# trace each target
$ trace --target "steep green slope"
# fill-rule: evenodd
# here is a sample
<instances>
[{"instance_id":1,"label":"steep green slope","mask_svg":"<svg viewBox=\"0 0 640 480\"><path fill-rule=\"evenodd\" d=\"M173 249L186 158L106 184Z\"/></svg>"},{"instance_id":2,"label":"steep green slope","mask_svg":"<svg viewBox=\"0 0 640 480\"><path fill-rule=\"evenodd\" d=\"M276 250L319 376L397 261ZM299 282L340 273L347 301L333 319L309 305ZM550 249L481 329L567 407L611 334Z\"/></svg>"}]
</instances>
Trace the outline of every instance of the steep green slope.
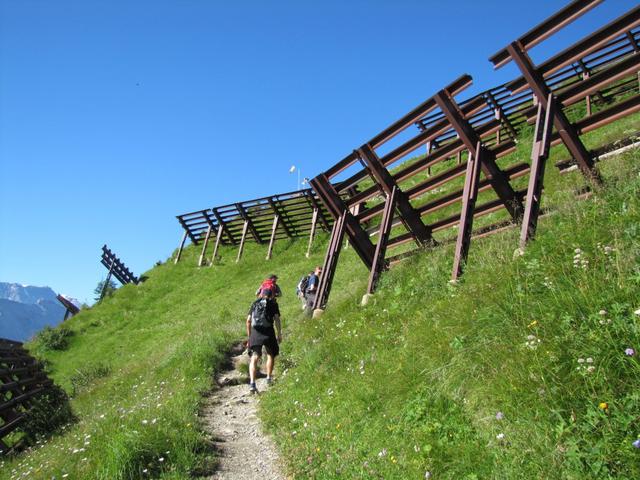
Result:
<instances>
[{"instance_id":1,"label":"steep green slope","mask_svg":"<svg viewBox=\"0 0 640 480\"><path fill-rule=\"evenodd\" d=\"M53 379L73 395L72 406L80 422L68 427L65 434L42 443L35 450L11 460L0 460L0 478L15 478L29 472L37 478L93 478L108 479L153 477L168 478L190 478L191 473L205 472L212 462L205 436L200 432L197 414L201 394L211 388L213 370L233 341L243 338L246 313L258 285L270 272L278 272L284 292L282 306L284 327L302 312L294 290L300 276L322 260L326 243L326 235L320 235L315 244L313 258L305 259L306 242L281 242L275 246L273 262L265 262L266 246L248 244L240 264L235 263L236 249L223 248L221 263L209 268L195 268L200 248L187 248L179 265L168 262L147 272L148 280L139 286L129 285L119 289L114 296L64 323L72 332L69 347L63 351L46 351L37 343L28 346L49 364ZM357 278L367 274L363 266L354 265ZM343 277L340 282L346 285L349 281Z\"/></svg>"},{"instance_id":2,"label":"steep green slope","mask_svg":"<svg viewBox=\"0 0 640 480\"><path fill-rule=\"evenodd\" d=\"M538 236L522 256L514 256L518 232L513 231L474 242L467 271L460 285L448 285L452 254L451 247L414 258L387 273L373 302L363 309L350 301L335 302L319 321L297 323L289 334L298 339L283 348L289 369L280 384L263 402L264 418L289 457L296 478L444 478L449 479L594 478L640 478L640 450L632 445L640 436L640 365L634 352L640 350L640 153L636 150L601 164L608 184L588 200L576 203L570 190L547 192L547 204L563 205L560 210L542 220Z\"/></svg>"}]
</instances>

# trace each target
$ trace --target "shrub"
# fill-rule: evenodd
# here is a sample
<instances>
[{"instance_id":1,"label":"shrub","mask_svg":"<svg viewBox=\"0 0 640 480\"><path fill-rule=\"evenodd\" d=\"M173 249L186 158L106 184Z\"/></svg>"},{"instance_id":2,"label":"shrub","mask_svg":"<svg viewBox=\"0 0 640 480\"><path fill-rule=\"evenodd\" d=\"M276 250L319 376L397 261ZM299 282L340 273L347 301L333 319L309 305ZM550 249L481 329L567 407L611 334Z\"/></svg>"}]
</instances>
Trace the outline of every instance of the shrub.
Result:
<instances>
[{"instance_id":1,"label":"shrub","mask_svg":"<svg viewBox=\"0 0 640 480\"><path fill-rule=\"evenodd\" d=\"M67 327L63 326L56 328L54 328L47 326L39 332L36 337L36 342L43 350L65 350L68 345L68 338L72 335L72 331Z\"/></svg>"},{"instance_id":2,"label":"shrub","mask_svg":"<svg viewBox=\"0 0 640 480\"><path fill-rule=\"evenodd\" d=\"M98 363L99 364L89 365L83 368L76 370L76 373L71 376L70 379L72 386L72 396L74 396L86 387L94 382L96 379L108 376L111 372L111 368L108 364Z\"/></svg>"}]
</instances>

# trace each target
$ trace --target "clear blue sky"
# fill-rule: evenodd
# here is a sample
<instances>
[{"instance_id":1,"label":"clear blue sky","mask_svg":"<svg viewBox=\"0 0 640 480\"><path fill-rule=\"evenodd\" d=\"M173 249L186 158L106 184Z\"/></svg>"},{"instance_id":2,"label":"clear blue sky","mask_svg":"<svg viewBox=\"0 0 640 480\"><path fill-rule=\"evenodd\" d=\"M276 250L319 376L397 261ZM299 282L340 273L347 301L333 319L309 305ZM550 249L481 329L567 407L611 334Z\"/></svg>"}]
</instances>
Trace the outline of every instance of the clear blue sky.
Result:
<instances>
[{"instance_id":1,"label":"clear blue sky","mask_svg":"<svg viewBox=\"0 0 640 480\"><path fill-rule=\"evenodd\" d=\"M293 1L129 0L1 0L0 9L0 281L50 286L55 290L90 302L93 289L106 272L99 262L101 246L106 243L139 275L159 260L165 260L178 243L182 233L174 215L217 205L292 190L297 182L287 169L295 163L304 176L315 176L464 72L472 75L476 83L469 94L515 77L513 66L494 72L487 57L566 4L568 0L523 1L503 0ZM630 0L608 0L561 35L535 49L532 56L558 51L556 44L622 14L637 3Z\"/></svg>"}]
</instances>

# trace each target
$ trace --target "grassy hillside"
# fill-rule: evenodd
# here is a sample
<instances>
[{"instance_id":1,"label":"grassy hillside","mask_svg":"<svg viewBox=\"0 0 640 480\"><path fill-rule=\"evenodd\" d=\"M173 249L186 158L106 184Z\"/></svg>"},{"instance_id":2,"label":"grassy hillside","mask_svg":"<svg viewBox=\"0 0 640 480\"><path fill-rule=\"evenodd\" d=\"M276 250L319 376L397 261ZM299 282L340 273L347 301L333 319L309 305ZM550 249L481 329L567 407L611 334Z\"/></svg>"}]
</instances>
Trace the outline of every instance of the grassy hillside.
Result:
<instances>
[{"instance_id":1,"label":"grassy hillside","mask_svg":"<svg viewBox=\"0 0 640 480\"><path fill-rule=\"evenodd\" d=\"M197 269L198 248L187 248L179 265L168 262L147 272L148 280L139 286L125 286L102 303L65 323L72 333L66 351L47 350L38 341L29 347L49 363L52 377L72 395L72 406L79 420L60 434L14 459L0 460L0 478L95 478L99 479L188 478L207 473L215 460L197 417L201 395L212 387L212 372L231 343L244 336L244 318L257 286L268 273L278 273L285 295L281 301L286 336L275 387L261 397L263 419L275 435L294 478L424 478L427 471L435 478L640 478L640 450L631 445L640 434L640 401L637 357L624 354L627 348L640 349L640 272L640 155L637 150L602 164L608 186L583 202L573 202L573 189L583 181L577 173L561 177L550 167L544 202L561 208L541 221L538 238L522 257L513 257L519 233L515 230L473 242L467 272L459 285L448 285L453 249L445 248L410 259L383 276L379 292L368 307L357 306L366 286L367 272L351 248L343 251L327 313L318 320L303 319L294 291L299 277L323 259L327 238L320 234L311 259L305 259L306 241L276 243L273 260L265 262L266 246L248 244L240 264L235 263L236 249L223 248L221 264ZM620 135L637 124L638 115L599 135Z\"/></svg>"},{"instance_id":2,"label":"grassy hillside","mask_svg":"<svg viewBox=\"0 0 640 480\"><path fill-rule=\"evenodd\" d=\"M275 246L273 262L265 262L266 246L247 244L241 264L235 264L236 249L223 248L221 263L211 267L195 268L200 248L187 248L179 265L168 262L145 273L149 280L138 286L129 285L121 288L110 298L64 323L71 331L68 348L62 351L45 350L38 341L28 347L48 363L52 378L72 396L72 406L79 422L66 428L66 433L41 444L35 449L12 460L0 460L0 479L15 478L29 472L37 478L97 478L101 479L142 478L147 475L153 478L189 478L192 473L206 472L213 462L206 438L199 429L197 414L201 395L211 388L213 371L232 342L244 336L246 314L258 285L272 270L279 273L284 294L282 305L284 326L300 313L299 303L295 297L295 288L300 276L316 263L322 263L327 237L320 234L311 259L305 259L306 242L281 242ZM363 266L355 266L356 278L367 274ZM340 282L346 284L350 281L343 277Z\"/></svg>"},{"instance_id":3,"label":"grassy hillside","mask_svg":"<svg viewBox=\"0 0 640 480\"><path fill-rule=\"evenodd\" d=\"M289 333L298 340L283 348L289 369L277 388L263 402L264 418L289 457L296 478L398 478L495 479L550 478L566 479L640 478L640 450L631 444L640 437L640 365L630 349L640 350L640 223L640 154L637 150L602 165L608 186L583 202L572 201L572 191L559 190L547 197L548 204L563 205L558 212L542 220L538 237L522 257L513 255L519 234L516 230L473 243L469 266L461 285L448 285L452 248L439 249L431 255L417 256L386 274L373 302L363 309L351 301L335 302L319 321L297 323Z\"/></svg>"}]
</instances>

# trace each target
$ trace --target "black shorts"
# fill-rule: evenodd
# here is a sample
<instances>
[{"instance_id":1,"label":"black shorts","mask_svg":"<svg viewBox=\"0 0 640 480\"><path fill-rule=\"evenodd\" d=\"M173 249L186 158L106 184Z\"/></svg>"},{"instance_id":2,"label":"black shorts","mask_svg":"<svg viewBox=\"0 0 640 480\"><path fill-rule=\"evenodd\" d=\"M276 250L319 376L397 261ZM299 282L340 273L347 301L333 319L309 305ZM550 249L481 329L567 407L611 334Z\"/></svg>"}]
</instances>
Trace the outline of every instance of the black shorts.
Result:
<instances>
[{"instance_id":1,"label":"black shorts","mask_svg":"<svg viewBox=\"0 0 640 480\"><path fill-rule=\"evenodd\" d=\"M262 348L264 345L267 354L274 357L278 356L279 352L279 346L276 337L271 337L263 340L254 344L252 343L249 348L250 354L262 355Z\"/></svg>"}]
</instances>

